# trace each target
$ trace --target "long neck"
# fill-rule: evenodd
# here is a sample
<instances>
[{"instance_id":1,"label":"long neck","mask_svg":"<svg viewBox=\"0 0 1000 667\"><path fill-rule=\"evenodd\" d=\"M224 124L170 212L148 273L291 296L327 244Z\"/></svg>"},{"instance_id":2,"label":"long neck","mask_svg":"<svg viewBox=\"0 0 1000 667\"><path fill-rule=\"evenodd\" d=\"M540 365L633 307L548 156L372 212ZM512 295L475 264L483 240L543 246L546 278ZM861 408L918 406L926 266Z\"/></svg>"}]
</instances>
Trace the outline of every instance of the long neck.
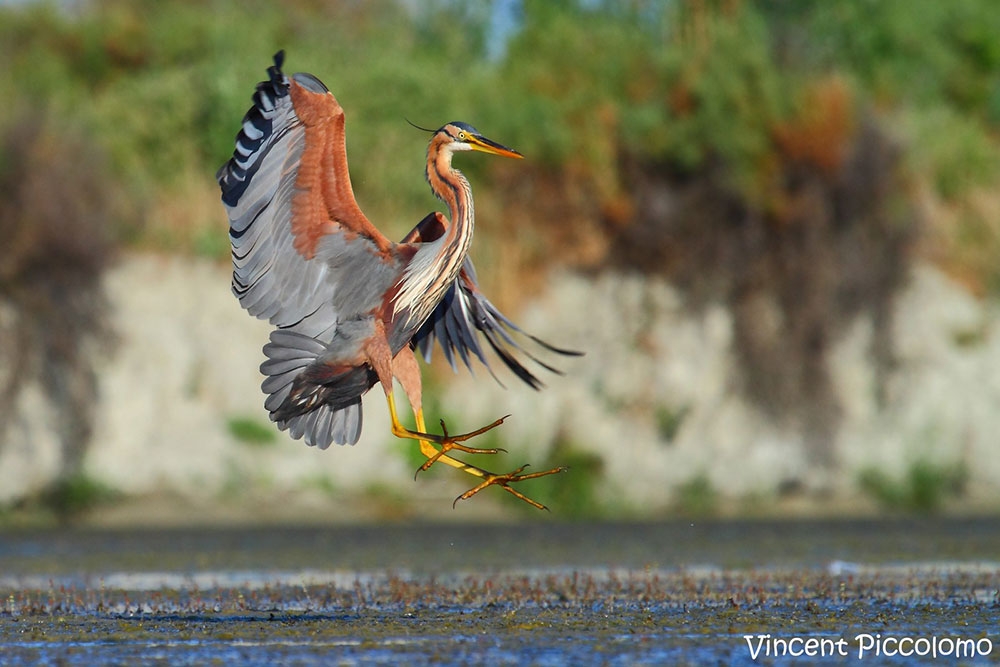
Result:
<instances>
[{"instance_id":1,"label":"long neck","mask_svg":"<svg viewBox=\"0 0 1000 667\"><path fill-rule=\"evenodd\" d=\"M404 307L409 310L405 328L419 327L434 310L460 271L471 244L474 227L474 208L470 184L462 174L451 167L451 153L446 149L438 149L432 144L428 154L427 179L435 195L448 206L451 219L444 232L438 239L423 244L408 264L401 288L395 298L395 311L397 315Z\"/></svg>"},{"instance_id":2,"label":"long neck","mask_svg":"<svg viewBox=\"0 0 1000 667\"><path fill-rule=\"evenodd\" d=\"M461 172L451 167L451 151L439 150L428 155L427 179L434 194L448 206L451 218L451 222L441 240L442 244L438 256L440 263L437 275L447 278L448 285L457 274L468 252L474 232L474 206L470 184Z\"/></svg>"}]
</instances>

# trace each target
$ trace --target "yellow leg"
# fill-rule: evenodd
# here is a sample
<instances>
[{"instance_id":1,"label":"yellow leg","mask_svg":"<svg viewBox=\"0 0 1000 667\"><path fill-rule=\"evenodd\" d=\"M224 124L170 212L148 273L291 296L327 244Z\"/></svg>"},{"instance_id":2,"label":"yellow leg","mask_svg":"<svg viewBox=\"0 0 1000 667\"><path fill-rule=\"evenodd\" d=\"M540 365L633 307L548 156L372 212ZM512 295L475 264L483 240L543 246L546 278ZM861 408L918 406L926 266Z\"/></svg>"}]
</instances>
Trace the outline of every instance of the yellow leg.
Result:
<instances>
[{"instance_id":1,"label":"yellow leg","mask_svg":"<svg viewBox=\"0 0 1000 667\"><path fill-rule=\"evenodd\" d=\"M444 435L435 435L428 432L425 424L422 409L416 410L415 417L417 425L417 431L412 431L402 426L398 418L392 393L387 395L392 423L392 432L398 437L416 439L421 443L421 451L429 459L418 469L418 473L427 469L434 463L444 459L446 452L455 449L466 453L479 454L495 454L507 451L501 448L478 448L466 446L460 443L486 432L502 424L507 416L501 418L484 427L468 433L452 436L448 432L442 419L441 425ZM431 442L439 445L441 449L434 448ZM451 463L445 462L457 468L453 458Z\"/></svg>"},{"instance_id":2,"label":"yellow leg","mask_svg":"<svg viewBox=\"0 0 1000 667\"><path fill-rule=\"evenodd\" d=\"M418 440L421 452L429 460L433 459L482 478L486 478L488 473L476 467L472 466L448 456L438 449L430 441L437 438L426 433L422 411L418 411L416 418L418 432L412 431L403 427L399 420L392 392L388 392L387 399L392 425L392 433L398 437Z\"/></svg>"},{"instance_id":3,"label":"yellow leg","mask_svg":"<svg viewBox=\"0 0 1000 667\"><path fill-rule=\"evenodd\" d=\"M417 469L417 474L429 468L450 450L455 449L466 453L479 454L495 454L508 451L502 448L483 448L469 447L459 443L484 433L502 424L507 417L505 416L477 430L458 436L450 436L443 419L440 422L443 434L438 442L441 446L441 451L429 458ZM426 433L422 409L415 414L418 431Z\"/></svg>"},{"instance_id":4,"label":"yellow leg","mask_svg":"<svg viewBox=\"0 0 1000 667\"><path fill-rule=\"evenodd\" d=\"M481 429L461 436L449 436L445 429L444 436L428 435L422 410L417 410L415 416L417 431L412 431L403 427L399 420L392 392L386 393L392 424L392 433L398 437L414 439L418 441L421 452L428 460L418 469L418 473L438 461L483 479L481 483L457 497L453 504L471 497L489 486L498 485L516 497L539 509L547 510L548 508L512 488L509 484L567 471L567 467L563 466L536 473L521 474L526 465L506 474L495 474L453 458L445 453L451 449L475 453L498 453L501 449L480 449L463 446L459 442L485 432L503 423L503 418ZM440 451L432 442L441 446Z\"/></svg>"}]
</instances>

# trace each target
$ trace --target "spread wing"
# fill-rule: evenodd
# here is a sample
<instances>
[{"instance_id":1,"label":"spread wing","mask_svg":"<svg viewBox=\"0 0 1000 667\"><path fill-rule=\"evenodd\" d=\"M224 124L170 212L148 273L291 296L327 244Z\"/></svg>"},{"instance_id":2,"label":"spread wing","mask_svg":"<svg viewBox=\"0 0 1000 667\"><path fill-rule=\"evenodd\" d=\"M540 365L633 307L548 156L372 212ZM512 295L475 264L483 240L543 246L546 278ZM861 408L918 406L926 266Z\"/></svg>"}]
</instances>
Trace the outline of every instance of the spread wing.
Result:
<instances>
[{"instance_id":1,"label":"spread wing","mask_svg":"<svg viewBox=\"0 0 1000 667\"><path fill-rule=\"evenodd\" d=\"M557 348L536 337L526 333L498 310L479 290L474 267L467 257L462 269L430 317L413 337L411 343L429 363L435 339L439 343L447 360L453 369L457 369L456 357L461 359L465 366L472 372L472 357L477 358L497 381L503 385L493 372L480 341L484 339L490 348L515 375L533 388L538 389L544 385L518 358L516 353L522 354L541 367L556 374L562 374L559 370L545 363L529 352L517 339L529 340L539 347L561 355L580 356L580 352Z\"/></svg>"},{"instance_id":2,"label":"spread wing","mask_svg":"<svg viewBox=\"0 0 1000 667\"><path fill-rule=\"evenodd\" d=\"M296 74L289 78L281 71L284 54L279 51L268 71L269 79L257 85L252 107L245 116L232 158L216 174L229 217L233 265L232 289L246 311L279 327L292 327L304 335L315 336L335 326L338 313L363 306L385 282L391 283L396 260L393 244L368 221L354 198L347 167L343 110L324 84L310 74ZM352 284L345 285L348 274L356 277Z\"/></svg>"}]
</instances>

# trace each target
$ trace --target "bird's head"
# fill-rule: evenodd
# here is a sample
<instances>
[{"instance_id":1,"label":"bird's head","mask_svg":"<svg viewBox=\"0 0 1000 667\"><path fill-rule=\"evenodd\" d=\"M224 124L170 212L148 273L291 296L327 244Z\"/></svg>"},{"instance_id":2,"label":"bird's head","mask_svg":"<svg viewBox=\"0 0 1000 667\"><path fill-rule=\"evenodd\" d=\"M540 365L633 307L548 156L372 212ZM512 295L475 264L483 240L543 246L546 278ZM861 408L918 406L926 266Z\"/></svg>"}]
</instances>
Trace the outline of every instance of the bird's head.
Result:
<instances>
[{"instance_id":1,"label":"bird's head","mask_svg":"<svg viewBox=\"0 0 1000 667\"><path fill-rule=\"evenodd\" d=\"M437 131L437 135L443 135L450 139L451 144L450 148L454 151L472 150L505 157L520 159L524 156L517 151L506 147L484 136L472 126L460 121L455 121L445 125Z\"/></svg>"},{"instance_id":2,"label":"bird's head","mask_svg":"<svg viewBox=\"0 0 1000 667\"><path fill-rule=\"evenodd\" d=\"M431 148L450 153L461 151L477 151L500 156L520 159L524 156L517 151L504 146L484 136L477 130L469 124L459 121L453 121L436 130L431 130L409 123L417 128L432 133Z\"/></svg>"}]
</instances>

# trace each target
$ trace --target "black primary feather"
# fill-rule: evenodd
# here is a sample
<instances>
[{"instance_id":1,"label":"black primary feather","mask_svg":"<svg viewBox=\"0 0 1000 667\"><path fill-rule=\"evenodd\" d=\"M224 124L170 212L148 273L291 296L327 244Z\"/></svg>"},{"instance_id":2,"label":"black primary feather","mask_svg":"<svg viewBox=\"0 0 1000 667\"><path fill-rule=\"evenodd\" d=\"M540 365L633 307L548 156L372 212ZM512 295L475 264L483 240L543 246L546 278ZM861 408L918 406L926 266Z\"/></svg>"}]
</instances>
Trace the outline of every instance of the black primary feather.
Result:
<instances>
[{"instance_id":1,"label":"black primary feather","mask_svg":"<svg viewBox=\"0 0 1000 667\"><path fill-rule=\"evenodd\" d=\"M534 389L540 389L544 384L517 358L516 353L521 353L534 363L552 373L562 374L558 369L540 360L516 340L512 334L521 335L548 351L565 356L581 356L581 352L558 348L537 337L525 332L502 313L479 291L474 268L470 259L466 258L461 275L454 281L435 310L413 337L411 344L429 362L432 355L433 342L437 340L449 364L457 370L456 355L469 370L473 372L472 357L477 358L500 385L504 386L492 370L487 356L479 341L480 334L485 338L490 348L515 375Z\"/></svg>"}]
</instances>

